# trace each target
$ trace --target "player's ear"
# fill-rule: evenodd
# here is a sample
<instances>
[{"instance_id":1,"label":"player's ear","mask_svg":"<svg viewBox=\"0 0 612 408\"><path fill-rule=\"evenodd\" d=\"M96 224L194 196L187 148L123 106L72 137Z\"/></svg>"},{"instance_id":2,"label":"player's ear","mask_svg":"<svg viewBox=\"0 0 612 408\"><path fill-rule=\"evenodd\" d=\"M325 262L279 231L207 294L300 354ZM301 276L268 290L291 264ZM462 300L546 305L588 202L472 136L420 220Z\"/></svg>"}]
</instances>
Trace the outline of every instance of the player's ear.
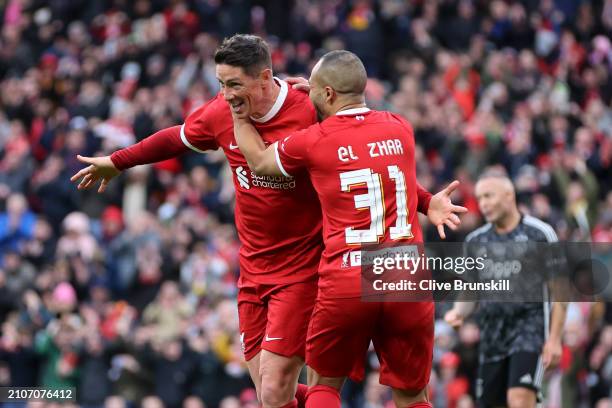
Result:
<instances>
[{"instance_id":1,"label":"player's ear","mask_svg":"<svg viewBox=\"0 0 612 408\"><path fill-rule=\"evenodd\" d=\"M259 76L262 81L266 82L272 79L273 75L272 71L270 68L266 68L260 72L260 76Z\"/></svg>"},{"instance_id":2,"label":"player's ear","mask_svg":"<svg viewBox=\"0 0 612 408\"><path fill-rule=\"evenodd\" d=\"M328 86L326 86L325 89L325 98L326 102L330 104L330 106L334 102L336 97L336 93L334 89L332 87Z\"/></svg>"}]
</instances>

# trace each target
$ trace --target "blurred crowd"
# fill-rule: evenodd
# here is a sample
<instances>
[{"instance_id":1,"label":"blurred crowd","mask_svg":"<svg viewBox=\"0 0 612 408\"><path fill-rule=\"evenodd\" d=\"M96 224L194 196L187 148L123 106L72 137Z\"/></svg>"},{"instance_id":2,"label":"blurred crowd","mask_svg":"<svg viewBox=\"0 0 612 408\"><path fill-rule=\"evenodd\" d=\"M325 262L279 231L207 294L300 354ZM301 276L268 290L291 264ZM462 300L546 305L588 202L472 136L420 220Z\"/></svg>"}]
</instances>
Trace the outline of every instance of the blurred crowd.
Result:
<instances>
[{"instance_id":1,"label":"blurred crowd","mask_svg":"<svg viewBox=\"0 0 612 408\"><path fill-rule=\"evenodd\" d=\"M482 222L473 193L474 180L488 166L502 167L516 183L520 208L553 225L561 240L604 242L612 241L612 1L552 0L352 0L225 0L0 0L0 218L0 386L75 386L81 407L245 408L258 406L241 353L235 297L239 246L233 223L233 184L222 153L194 154L125 172L102 194L77 190L68 178L82 167L75 154L102 155L139 141L159 129L182 123L184 117L218 91L212 56L221 39L240 31L263 35L270 43L276 75L307 75L319 55L333 49L348 48L362 57L370 77L367 88L368 106L400 112L413 123L417 142L417 174L421 183L434 192L456 177L462 184L454 200L470 208L459 231L451 233L450 240L459 240ZM569 310L561 366L547 375L546 407L612 407L612 306L604 303L572 303ZM431 392L435 407L473 408L479 329L469 322L457 333L438 319ZM348 385L343 396L348 407L360 408L390 407L389 391L378 384L377 361L372 354L365 383ZM435 230L427 227L428 240L437 240Z\"/></svg>"}]
</instances>

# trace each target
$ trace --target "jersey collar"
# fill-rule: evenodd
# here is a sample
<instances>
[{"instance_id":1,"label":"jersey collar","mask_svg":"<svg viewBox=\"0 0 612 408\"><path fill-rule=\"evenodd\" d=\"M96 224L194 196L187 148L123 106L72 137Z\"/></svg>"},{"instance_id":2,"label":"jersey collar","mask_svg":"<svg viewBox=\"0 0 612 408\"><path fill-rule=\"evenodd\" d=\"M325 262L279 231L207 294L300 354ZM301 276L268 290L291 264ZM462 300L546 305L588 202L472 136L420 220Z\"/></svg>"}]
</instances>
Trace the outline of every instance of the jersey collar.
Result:
<instances>
[{"instance_id":1,"label":"jersey collar","mask_svg":"<svg viewBox=\"0 0 612 408\"><path fill-rule=\"evenodd\" d=\"M344 110L340 111L336 113L337 116L346 115L354 115L366 113L370 111L370 109L366 107L361 107L363 108L356 108Z\"/></svg>"},{"instance_id":2,"label":"jersey collar","mask_svg":"<svg viewBox=\"0 0 612 408\"><path fill-rule=\"evenodd\" d=\"M257 123L264 123L270 121L279 112L285 101L288 93L288 86L286 82L274 76L274 80L279 83L280 87L280 91L274 104L270 110L266 114L260 118L255 118L251 117L251 120Z\"/></svg>"}]
</instances>

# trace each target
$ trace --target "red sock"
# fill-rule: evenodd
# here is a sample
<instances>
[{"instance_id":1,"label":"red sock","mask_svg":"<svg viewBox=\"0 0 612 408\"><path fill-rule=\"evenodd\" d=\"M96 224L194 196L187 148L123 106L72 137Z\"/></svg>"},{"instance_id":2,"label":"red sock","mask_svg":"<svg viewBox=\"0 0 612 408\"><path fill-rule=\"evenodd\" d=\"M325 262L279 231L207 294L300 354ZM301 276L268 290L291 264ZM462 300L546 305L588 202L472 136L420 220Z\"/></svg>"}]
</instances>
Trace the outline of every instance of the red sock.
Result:
<instances>
[{"instance_id":1,"label":"red sock","mask_svg":"<svg viewBox=\"0 0 612 408\"><path fill-rule=\"evenodd\" d=\"M339 392L338 390L332 387L324 385L316 385L308 388L306 403L306 408L340 408L341 404Z\"/></svg>"},{"instance_id":2,"label":"red sock","mask_svg":"<svg viewBox=\"0 0 612 408\"><path fill-rule=\"evenodd\" d=\"M308 386L304 384L298 384L297 386L297 390L295 396L295 397L297 401L297 407L300 408L305 408L307 392L308 392Z\"/></svg>"},{"instance_id":3,"label":"red sock","mask_svg":"<svg viewBox=\"0 0 612 408\"><path fill-rule=\"evenodd\" d=\"M428 402L416 402L418 403L414 403L406 407L407 408L433 408L433 406Z\"/></svg>"},{"instance_id":4,"label":"red sock","mask_svg":"<svg viewBox=\"0 0 612 408\"><path fill-rule=\"evenodd\" d=\"M292 400L292 401L286 404L279 408L297 408L298 406L297 400L295 399Z\"/></svg>"}]
</instances>

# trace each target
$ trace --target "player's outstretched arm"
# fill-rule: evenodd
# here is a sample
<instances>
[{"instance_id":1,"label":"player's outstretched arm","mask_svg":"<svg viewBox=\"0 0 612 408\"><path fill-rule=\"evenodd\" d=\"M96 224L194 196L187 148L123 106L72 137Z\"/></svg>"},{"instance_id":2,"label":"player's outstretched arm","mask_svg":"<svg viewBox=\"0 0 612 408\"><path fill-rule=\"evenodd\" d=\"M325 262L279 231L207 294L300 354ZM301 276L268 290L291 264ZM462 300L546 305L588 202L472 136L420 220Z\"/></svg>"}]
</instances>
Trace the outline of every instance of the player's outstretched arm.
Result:
<instances>
[{"instance_id":1,"label":"player's outstretched arm","mask_svg":"<svg viewBox=\"0 0 612 408\"><path fill-rule=\"evenodd\" d=\"M124 149L120 149L109 156L95 157L76 156L80 161L89 165L72 176L70 181L75 182L80 181L77 189L88 189L100 181L98 193L103 193L111 179L118 175L121 171L138 165L153 163L177 157L190 149L181 141L180 126L173 126L159 131L138 143Z\"/></svg>"},{"instance_id":2,"label":"player's outstretched arm","mask_svg":"<svg viewBox=\"0 0 612 408\"><path fill-rule=\"evenodd\" d=\"M429 208L430 201L433 195L433 194L426 189L417 181L417 211L422 214L427 215Z\"/></svg>"},{"instance_id":3,"label":"player's outstretched arm","mask_svg":"<svg viewBox=\"0 0 612 408\"><path fill-rule=\"evenodd\" d=\"M236 141L250 168L256 175L283 175L276 161L276 148L274 144L266 147L260 135L249 119L248 113L242 114L237 114L232 111L234 126L234 133ZM247 106L246 112L250 111Z\"/></svg>"},{"instance_id":4,"label":"player's outstretched arm","mask_svg":"<svg viewBox=\"0 0 612 408\"><path fill-rule=\"evenodd\" d=\"M427 216L430 222L437 227L439 235L442 239L446 239L444 228L445 225L452 230L456 230L461 222L458 214L464 213L468 211L464 206L458 206L453 204L450 197L452 193L459 185L459 181L455 180L444 189L432 196L428 207Z\"/></svg>"}]
</instances>

